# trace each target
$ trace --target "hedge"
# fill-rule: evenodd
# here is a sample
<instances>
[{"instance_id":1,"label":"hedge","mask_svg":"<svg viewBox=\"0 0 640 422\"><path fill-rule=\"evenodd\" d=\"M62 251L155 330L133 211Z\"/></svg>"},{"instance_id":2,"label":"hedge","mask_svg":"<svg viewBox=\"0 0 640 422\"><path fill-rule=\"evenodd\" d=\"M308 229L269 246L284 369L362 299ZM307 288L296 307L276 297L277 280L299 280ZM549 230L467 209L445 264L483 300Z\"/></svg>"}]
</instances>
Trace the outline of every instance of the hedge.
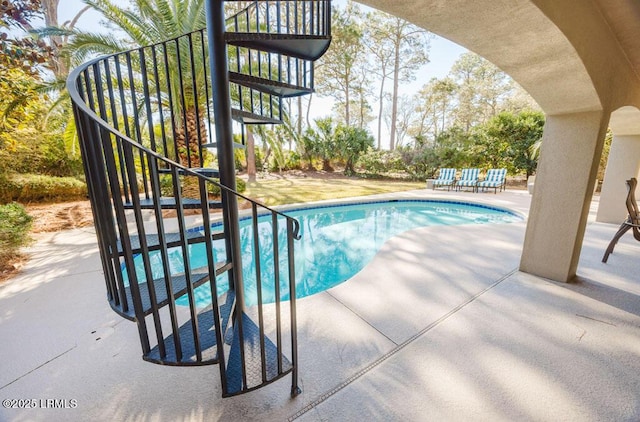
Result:
<instances>
[{"instance_id":1,"label":"hedge","mask_svg":"<svg viewBox=\"0 0 640 422\"><path fill-rule=\"evenodd\" d=\"M41 175L27 174L15 174L6 176L0 188L0 203L7 203L12 201L31 202L61 201L79 199L85 199L87 195L87 188L85 183L73 177L57 177Z\"/></svg>"},{"instance_id":2,"label":"hedge","mask_svg":"<svg viewBox=\"0 0 640 422\"><path fill-rule=\"evenodd\" d=\"M10 257L16 254L19 248L29 243L30 239L28 235L32 221L32 217L27 214L23 206L15 202L4 205L0 205L0 268L4 267Z\"/></svg>"}]
</instances>

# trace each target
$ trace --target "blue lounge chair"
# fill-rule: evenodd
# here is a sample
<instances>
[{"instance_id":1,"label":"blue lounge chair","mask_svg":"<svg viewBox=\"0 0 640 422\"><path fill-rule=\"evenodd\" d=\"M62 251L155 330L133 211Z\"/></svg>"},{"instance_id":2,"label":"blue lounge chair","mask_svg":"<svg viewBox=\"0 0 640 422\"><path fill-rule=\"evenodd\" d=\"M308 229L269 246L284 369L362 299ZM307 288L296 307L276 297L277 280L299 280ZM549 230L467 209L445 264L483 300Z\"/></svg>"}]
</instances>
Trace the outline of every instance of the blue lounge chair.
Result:
<instances>
[{"instance_id":1,"label":"blue lounge chair","mask_svg":"<svg viewBox=\"0 0 640 422\"><path fill-rule=\"evenodd\" d=\"M453 168L441 168L439 172L438 178L433 181L433 188L435 191L436 187L442 187L446 186L449 191L451 187L455 185L457 169Z\"/></svg>"},{"instance_id":2,"label":"blue lounge chair","mask_svg":"<svg viewBox=\"0 0 640 422\"><path fill-rule=\"evenodd\" d=\"M475 193L477 191L477 187L479 175L479 168L470 168L468 169L464 169L462 170L460 179L456 183L456 190L460 190L463 187L471 187Z\"/></svg>"},{"instance_id":3,"label":"blue lounge chair","mask_svg":"<svg viewBox=\"0 0 640 422\"><path fill-rule=\"evenodd\" d=\"M506 168L500 169L489 169L485 179L477 184L478 188L482 188L483 192L487 188L494 188L494 193L497 193L498 188L501 191L506 189Z\"/></svg>"}]
</instances>

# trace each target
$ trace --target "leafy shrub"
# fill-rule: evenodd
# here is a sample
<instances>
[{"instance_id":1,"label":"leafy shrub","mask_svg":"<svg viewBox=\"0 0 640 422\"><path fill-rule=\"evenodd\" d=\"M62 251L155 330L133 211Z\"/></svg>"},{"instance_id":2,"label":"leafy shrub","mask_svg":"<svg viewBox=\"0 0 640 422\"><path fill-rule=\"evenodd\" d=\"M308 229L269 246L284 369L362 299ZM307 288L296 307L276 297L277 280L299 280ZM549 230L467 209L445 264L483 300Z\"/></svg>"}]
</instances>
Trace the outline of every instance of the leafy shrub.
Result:
<instances>
[{"instance_id":1,"label":"leafy shrub","mask_svg":"<svg viewBox=\"0 0 640 422\"><path fill-rule=\"evenodd\" d=\"M69 153L61 135L41 133L34 128L20 132L21 137L19 142L7 143L4 148L0 148L0 160L4 163L5 171L26 174L37 173L51 176L66 177L80 176L83 172L82 161L80 155Z\"/></svg>"},{"instance_id":2,"label":"leafy shrub","mask_svg":"<svg viewBox=\"0 0 640 422\"><path fill-rule=\"evenodd\" d=\"M302 162L300 154L295 151L285 151L285 168L289 170L298 170L302 169Z\"/></svg>"},{"instance_id":3,"label":"leafy shrub","mask_svg":"<svg viewBox=\"0 0 640 422\"><path fill-rule=\"evenodd\" d=\"M289 170L294 170L301 169L302 165L300 156L297 152L293 151L283 150L281 160L276 160L274 156L271 157L268 164L268 170L272 172L277 172ZM277 161L281 161L280 163Z\"/></svg>"},{"instance_id":4,"label":"leafy shrub","mask_svg":"<svg viewBox=\"0 0 640 422\"><path fill-rule=\"evenodd\" d=\"M399 171L404 169L404 166L401 155L396 151L377 150L370 147L365 153L359 156L357 163L358 167L362 168L366 172L375 175L379 175L391 172Z\"/></svg>"},{"instance_id":5,"label":"leafy shrub","mask_svg":"<svg viewBox=\"0 0 640 422\"><path fill-rule=\"evenodd\" d=\"M73 177L57 177L41 175L27 174L14 174L7 177L8 182L3 184L4 188L0 189L0 198L5 202L13 201L30 202L53 201L59 201L79 199L84 199L87 195L87 188L85 183Z\"/></svg>"},{"instance_id":6,"label":"leafy shrub","mask_svg":"<svg viewBox=\"0 0 640 422\"><path fill-rule=\"evenodd\" d=\"M0 204L4 204L10 202L13 196L13 192L17 189L14 183L5 172L0 171Z\"/></svg>"},{"instance_id":7,"label":"leafy shrub","mask_svg":"<svg viewBox=\"0 0 640 422\"><path fill-rule=\"evenodd\" d=\"M237 170L242 171L246 168L246 156L245 149L235 148L234 149L234 160L235 166Z\"/></svg>"},{"instance_id":8,"label":"leafy shrub","mask_svg":"<svg viewBox=\"0 0 640 422\"><path fill-rule=\"evenodd\" d=\"M348 175L355 173L354 166L359 157L373 147L374 141L373 137L369 134L367 130L340 124L337 128L335 134L335 147L340 156L345 163L345 169L344 173Z\"/></svg>"},{"instance_id":9,"label":"leafy shrub","mask_svg":"<svg viewBox=\"0 0 640 422\"><path fill-rule=\"evenodd\" d=\"M173 188L172 175L162 174L159 177L161 195L169 197L173 196Z\"/></svg>"},{"instance_id":10,"label":"leafy shrub","mask_svg":"<svg viewBox=\"0 0 640 422\"><path fill-rule=\"evenodd\" d=\"M438 167L440 161L436 151L432 148L423 146L415 149L403 149L398 151L401 158L404 170L412 179L419 180L423 180L433 176Z\"/></svg>"},{"instance_id":11,"label":"leafy shrub","mask_svg":"<svg viewBox=\"0 0 640 422\"><path fill-rule=\"evenodd\" d=\"M19 248L27 244L30 240L28 233L32 222L32 218L26 212L23 206L14 202L4 205L0 205L0 268L4 267L9 258L17 253Z\"/></svg>"}]
</instances>

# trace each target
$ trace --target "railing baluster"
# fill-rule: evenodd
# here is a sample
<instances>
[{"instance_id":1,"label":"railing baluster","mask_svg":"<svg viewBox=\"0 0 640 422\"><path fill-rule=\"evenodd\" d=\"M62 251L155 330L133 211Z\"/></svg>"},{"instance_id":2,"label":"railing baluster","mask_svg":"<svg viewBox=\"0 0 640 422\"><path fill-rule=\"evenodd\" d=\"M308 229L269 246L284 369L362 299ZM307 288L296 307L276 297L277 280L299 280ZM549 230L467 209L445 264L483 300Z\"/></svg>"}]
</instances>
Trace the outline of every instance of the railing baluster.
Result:
<instances>
[{"instance_id":1,"label":"railing baluster","mask_svg":"<svg viewBox=\"0 0 640 422\"><path fill-rule=\"evenodd\" d=\"M197 148L199 161L199 167L203 167L204 161L203 150L201 146L203 138L202 130L201 126L200 103L197 84L197 75L194 54L192 32L188 36L189 53L191 70L192 87L193 91L194 110L196 118L196 132L198 140Z\"/></svg>"},{"instance_id":2,"label":"railing baluster","mask_svg":"<svg viewBox=\"0 0 640 422\"><path fill-rule=\"evenodd\" d=\"M175 103L173 95L173 88L170 76L171 68L169 64L168 50L169 42L164 42L163 47L164 69L166 78L168 102L168 106L170 114L170 122L173 141L174 153L174 159L176 162L180 162L177 140L177 129L176 120L180 117L176 116L175 109L178 107Z\"/></svg>"},{"instance_id":3,"label":"railing baluster","mask_svg":"<svg viewBox=\"0 0 640 422\"><path fill-rule=\"evenodd\" d=\"M210 88L209 90L210 79L208 75L208 70L207 62L208 54L206 50L205 41L204 43L205 37L204 30L199 31L200 39L202 59L202 66L204 73L205 102L205 106L207 113L207 120L210 124L213 120L211 114L211 107L209 107L208 101L210 97ZM207 130L207 138L209 143L213 143L213 135L211 130Z\"/></svg>"},{"instance_id":4,"label":"railing baluster","mask_svg":"<svg viewBox=\"0 0 640 422\"><path fill-rule=\"evenodd\" d=\"M261 363L262 367L262 381L266 383L267 379L266 365L267 367L264 334L264 327L263 304L262 286L261 267L260 261L261 257L260 249L258 215L256 203L252 203L252 218L253 240L253 245L254 265L256 277L256 285L258 313L258 322L260 337Z\"/></svg>"},{"instance_id":5,"label":"railing baluster","mask_svg":"<svg viewBox=\"0 0 640 422\"><path fill-rule=\"evenodd\" d=\"M137 102L137 96L135 92L135 79L134 79L131 52L126 52L125 56L128 69L128 74L130 86L132 107L135 133L135 139L141 146L143 144L140 126L140 121ZM142 167L141 170L143 181L143 186L146 186L146 174L142 152L140 149L140 162ZM145 188L145 198L149 199L148 193Z\"/></svg>"},{"instance_id":6,"label":"railing baluster","mask_svg":"<svg viewBox=\"0 0 640 422\"><path fill-rule=\"evenodd\" d=\"M168 248L167 243L163 220L162 209L159 201L154 201L153 207L156 220L156 224L160 256L161 258L163 275L168 302L170 319L171 319L171 329L174 340L174 351L176 355L176 360L179 361L183 359L181 339L179 329L177 313L172 276L169 264ZM150 160L151 188L154 198L160 198L161 196L159 172L158 171L157 160ZM174 189L179 181L172 178L172 182Z\"/></svg>"},{"instance_id":7,"label":"railing baluster","mask_svg":"<svg viewBox=\"0 0 640 422\"><path fill-rule=\"evenodd\" d=\"M271 21L270 16L270 10L269 1L267 0L265 0L265 20L267 28L267 32L269 33L271 32L270 25Z\"/></svg>"},{"instance_id":8,"label":"railing baluster","mask_svg":"<svg viewBox=\"0 0 640 422\"><path fill-rule=\"evenodd\" d=\"M124 146L126 168L131 182L131 190L134 216L137 230L141 253L139 255L142 260L145 278L150 301L151 311L153 316L154 326L160 354L163 359L166 355L166 351L164 343L164 337L161 324L157 299L156 294L155 282L153 278L150 259L150 253L142 213L139 190L137 185L136 168L130 145L126 144ZM134 284L139 291L137 282L137 276L132 280L130 276L130 287L133 292ZM139 318L144 320L144 315Z\"/></svg>"},{"instance_id":9,"label":"railing baluster","mask_svg":"<svg viewBox=\"0 0 640 422\"><path fill-rule=\"evenodd\" d=\"M216 268L216 262L214 259L214 252L212 242L212 227L208 205L202 203L201 208L203 219L203 223L205 238L205 246L207 257L207 261L209 269L209 275L210 291L212 299L212 310L214 321L220 321L216 326L215 334L216 338L216 347L221 376L222 390L227 391L227 381L224 375L226 366L224 351L224 342L222 330L217 328L221 326L222 321L220 313L217 289L218 291ZM202 178L199 179L200 187L200 194L202 198L207 195L207 182Z\"/></svg>"},{"instance_id":10,"label":"railing baluster","mask_svg":"<svg viewBox=\"0 0 640 422\"><path fill-rule=\"evenodd\" d=\"M287 217L287 247L288 261L289 293L291 326L292 366L293 364L291 396L299 395L300 391L298 384L298 356L297 333L297 321L295 277L294 244L293 242L298 230L294 230L294 221L296 225L298 222Z\"/></svg>"},{"instance_id":11,"label":"railing baluster","mask_svg":"<svg viewBox=\"0 0 640 422\"><path fill-rule=\"evenodd\" d=\"M174 196L176 205L177 217L178 222L184 272L186 284L189 307L190 319L192 330L192 335L194 347L196 354L196 358L198 362L202 361L202 356L199 327L197 315L192 276L191 269L191 263L189 259L189 255L188 240L186 236L187 231L186 227L184 211L184 206L181 192L178 184L174 183ZM175 180L179 180L178 167L172 166L172 175ZM202 201L208 203L207 198L201 198Z\"/></svg>"},{"instance_id":12,"label":"railing baluster","mask_svg":"<svg viewBox=\"0 0 640 422\"><path fill-rule=\"evenodd\" d=\"M147 72L146 58L145 49L140 49L140 70L142 81L144 104L149 133L150 146L153 151L157 151L156 141L155 137L153 119L153 114L151 108L151 97L149 88L149 84Z\"/></svg>"},{"instance_id":13,"label":"railing baluster","mask_svg":"<svg viewBox=\"0 0 640 422\"><path fill-rule=\"evenodd\" d=\"M256 5L256 16L255 20L256 24L256 31L257 33L261 33L262 32L260 26L260 15L258 7ZM250 29L249 30L250 32Z\"/></svg>"},{"instance_id":14,"label":"railing baluster","mask_svg":"<svg viewBox=\"0 0 640 422\"><path fill-rule=\"evenodd\" d=\"M187 112L187 108L184 90L184 78L183 71L180 59L181 57L180 40L176 39L176 49L177 67L179 76L180 98L180 103L182 119L182 124L178 125L178 129L182 129L184 140L186 152L186 163L181 162L183 158L178 155L179 160L178 161L190 168L192 167L190 139L190 134L188 126ZM177 146L176 150L178 150Z\"/></svg>"},{"instance_id":15,"label":"railing baluster","mask_svg":"<svg viewBox=\"0 0 640 422\"><path fill-rule=\"evenodd\" d=\"M286 30L287 33L291 33L290 24L290 4L287 0L286 5Z\"/></svg>"},{"instance_id":16,"label":"railing baluster","mask_svg":"<svg viewBox=\"0 0 640 422\"><path fill-rule=\"evenodd\" d=\"M279 233L278 217L276 213L272 213L272 227L273 249L274 275L274 290L275 304L276 326L276 345L278 352L278 373L282 373L283 369L282 350L282 338L281 315L281 304L280 281L279 249L279 243L278 239Z\"/></svg>"},{"instance_id":17,"label":"railing baluster","mask_svg":"<svg viewBox=\"0 0 640 422\"><path fill-rule=\"evenodd\" d=\"M157 103L162 143L163 151L162 155L168 156L168 148L166 132L165 128L164 109L163 101L161 91L161 85L158 68L159 64L157 58L157 45L151 46L153 68L154 72L154 79L156 90L156 99Z\"/></svg>"},{"instance_id":18,"label":"railing baluster","mask_svg":"<svg viewBox=\"0 0 640 422\"><path fill-rule=\"evenodd\" d=\"M265 94L263 92L257 91L259 100L259 105L260 111L259 115L264 115L264 109L263 98Z\"/></svg>"},{"instance_id":19,"label":"railing baluster","mask_svg":"<svg viewBox=\"0 0 640 422\"><path fill-rule=\"evenodd\" d=\"M302 33L305 34L307 33L307 10L306 12L307 3L306 1L302 1Z\"/></svg>"},{"instance_id":20,"label":"railing baluster","mask_svg":"<svg viewBox=\"0 0 640 422\"><path fill-rule=\"evenodd\" d=\"M125 88L123 82L120 61L120 55L115 55L116 74L118 83L118 88L120 96L120 106L122 110L122 115L126 137L131 137L130 125L129 124L128 112L126 106L127 103L125 99ZM130 198L129 196L127 178L123 163L124 163L124 156L122 150L122 145L118 142L118 154L120 166L123 187L125 186L125 198L128 202Z\"/></svg>"},{"instance_id":21,"label":"railing baluster","mask_svg":"<svg viewBox=\"0 0 640 422\"><path fill-rule=\"evenodd\" d=\"M108 59L105 59L104 64L105 77L109 94L109 99L113 124L115 129L119 131L119 124L117 114L116 104L116 100L113 91L113 87L111 73ZM124 166L121 165L121 170L122 182L124 190L124 194L125 198L129 198L128 185L126 182L126 178L124 175ZM119 161L122 163L123 161L122 149L119 143L117 143L117 148Z\"/></svg>"}]
</instances>

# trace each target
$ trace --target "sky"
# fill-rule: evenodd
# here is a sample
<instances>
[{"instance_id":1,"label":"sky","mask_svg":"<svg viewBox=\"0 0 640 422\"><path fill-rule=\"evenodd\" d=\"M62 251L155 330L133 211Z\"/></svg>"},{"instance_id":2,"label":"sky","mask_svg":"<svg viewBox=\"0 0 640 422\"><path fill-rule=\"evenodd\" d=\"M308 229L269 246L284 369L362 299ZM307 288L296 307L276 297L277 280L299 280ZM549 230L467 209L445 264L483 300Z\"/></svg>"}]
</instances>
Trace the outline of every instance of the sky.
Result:
<instances>
[{"instance_id":1,"label":"sky","mask_svg":"<svg viewBox=\"0 0 640 422\"><path fill-rule=\"evenodd\" d=\"M416 80L409 84L400 85L400 94L412 94L416 92L432 78L442 78L446 76L454 63L466 49L442 37L436 36L430 39L429 61L416 74ZM85 6L81 0L61 0L58 11L60 24L70 20ZM310 116L313 119L330 115L332 111L333 101L327 97L322 98L314 94ZM100 15L93 11L83 13L76 26L86 30L108 30L100 24ZM370 123L370 130L373 135L377 134L377 121ZM333 0L333 4L342 7L346 4L346 0ZM113 0L115 4L124 5L129 4L128 0ZM372 104L374 114L377 114L378 104ZM385 146L384 140L388 138L388 133L383 135L383 147ZM361 5L364 11L372 9ZM391 85L387 81L387 86ZM385 124L382 129L385 130Z\"/></svg>"},{"instance_id":2,"label":"sky","mask_svg":"<svg viewBox=\"0 0 640 422\"><path fill-rule=\"evenodd\" d=\"M466 49L444 38L435 35L430 44L431 45L429 53L430 62L421 69L417 75L417 81L405 90L408 92L415 91L416 82L419 88L420 87L434 77L440 78L445 76L449 71L452 65L457 59ZM75 15L84 5L81 0L61 0L59 7L59 19L61 23L72 19ZM99 27L100 23L100 15L93 11L88 11L83 14L78 23L78 27L85 29L95 29ZM334 0L332 3L341 7L345 5L345 0ZM117 4L127 5L128 0L112 0Z\"/></svg>"}]
</instances>

